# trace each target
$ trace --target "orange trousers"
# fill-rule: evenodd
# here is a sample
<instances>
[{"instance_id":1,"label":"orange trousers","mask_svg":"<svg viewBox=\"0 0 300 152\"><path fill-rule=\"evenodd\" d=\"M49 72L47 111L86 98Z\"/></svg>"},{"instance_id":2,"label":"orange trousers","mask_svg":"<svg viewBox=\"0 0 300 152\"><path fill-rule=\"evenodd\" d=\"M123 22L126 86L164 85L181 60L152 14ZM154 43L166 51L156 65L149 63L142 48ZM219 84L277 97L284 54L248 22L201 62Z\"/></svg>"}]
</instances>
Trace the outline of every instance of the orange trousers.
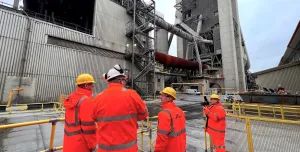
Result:
<instances>
[{"instance_id":1,"label":"orange trousers","mask_svg":"<svg viewBox=\"0 0 300 152\"><path fill-rule=\"evenodd\" d=\"M216 152L226 152L225 147L225 137L223 136L224 137L220 136L211 136L212 138L213 146Z\"/></svg>"}]
</instances>

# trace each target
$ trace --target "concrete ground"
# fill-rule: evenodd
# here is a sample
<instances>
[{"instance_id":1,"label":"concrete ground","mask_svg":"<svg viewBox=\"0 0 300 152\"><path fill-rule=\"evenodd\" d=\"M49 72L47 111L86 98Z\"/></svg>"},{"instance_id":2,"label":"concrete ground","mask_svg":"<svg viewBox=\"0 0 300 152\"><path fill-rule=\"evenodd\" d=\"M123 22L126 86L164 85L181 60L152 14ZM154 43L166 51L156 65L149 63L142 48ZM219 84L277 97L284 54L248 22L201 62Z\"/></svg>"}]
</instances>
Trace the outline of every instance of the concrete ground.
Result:
<instances>
[{"instance_id":1,"label":"concrete ground","mask_svg":"<svg viewBox=\"0 0 300 152\"><path fill-rule=\"evenodd\" d=\"M295 125L290 125L253 121L251 123L253 143L255 152L292 152L300 150L300 136L298 135L300 131L300 127ZM44 124L10 129L0 130L0 152L31 152L43 150L49 147L51 124ZM180 95L176 104L184 110L187 118L186 126L187 134L187 152L204 152L205 147L204 144L204 138L202 113L202 109L200 105L201 96L190 96ZM231 152L247 152L248 150L246 129L244 121L231 118L227 117L226 144L226 149ZM44 112L42 115L40 112L33 114L14 114L9 118L5 115L0 115L0 124L8 124L39 120L55 118L56 117L62 117L57 114L49 112ZM63 122L59 122L57 125L55 137L54 146L61 146L63 142ZM159 103L147 103L150 115L156 115L160 109L159 107ZM144 151L150 151L149 136L144 136ZM152 131L152 136L153 146L155 143L156 131ZM142 136L139 135L138 142L140 150L142 148L141 143ZM156 128L157 122L154 120L152 124L152 128ZM142 124L139 121L140 129ZM209 148L209 139L207 144Z\"/></svg>"}]
</instances>

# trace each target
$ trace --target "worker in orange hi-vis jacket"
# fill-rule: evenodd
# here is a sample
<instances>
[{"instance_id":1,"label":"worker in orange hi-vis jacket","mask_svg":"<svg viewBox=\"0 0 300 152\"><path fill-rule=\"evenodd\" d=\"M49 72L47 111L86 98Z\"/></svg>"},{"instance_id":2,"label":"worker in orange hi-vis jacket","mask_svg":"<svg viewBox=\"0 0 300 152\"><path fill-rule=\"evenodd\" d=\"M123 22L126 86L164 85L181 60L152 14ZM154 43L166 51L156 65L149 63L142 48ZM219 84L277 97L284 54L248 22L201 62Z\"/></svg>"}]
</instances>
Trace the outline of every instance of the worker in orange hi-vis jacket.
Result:
<instances>
[{"instance_id":1,"label":"worker in orange hi-vis jacket","mask_svg":"<svg viewBox=\"0 0 300 152\"><path fill-rule=\"evenodd\" d=\"M160 96L161 100L162 110L158 115L158 124L157 131L156 144L154 150L154 152L185 152L186 150L186 132L185 123L186 121L184 113L184 112L172 101L176 99L176 92L173 88L169 87L166 87L161 93L160 91Z\"/></svg>"},{"instance_id":2,"label":"worker in orange hi-vis jacket","mask_svg":"<svg viewBox=\"0 0 300 152\"><path fill-rule=\"evenodd\" d=\"M225 137L226 121L225 116L226 118L226 113L220 101L220 97L218 95L214 94L212 94L210 98L210 101L211 105L207 105L203 106L203 109L204 113L207 117L206 127L205 131L212 137L213 144L216 151L217 152L226 152L225 147Z\"/></svg>"},{"instance_id":3,"label":"worker in orange hi-vis jacket","mask_svg":"<svg viewBox=\"0 0 300 152\"><path fill-rule=\"evenodd\" d=\"M108 88L103 91L96 96L94 101L95 103L95 107L93 111L93 118L97 123L98 127L97 130L98 152L138 152L137 141L137 131L138 127L137 122L139 120L144 120L148 115L148 111L146 105L136 91L129 89L123 88L126 84L127 80L123 70L120 65L116 65L111 69L103 76L108 83Z\"/></svg>"},{"instance_id":4,"label":"worker in orange hi-vis jacket","mask_svg":"<svg viewBox=\"0 0 300 152\"><path fill-rule=\"evenodd\" d=\"M66 108L65 117L64 133L63 152L73 152L77 151L84 152L91 152L95 150L97 145L96 134L96 125L92 118L92 111L94 104L92 97L92 91L95 82L93 77L89 74L82 74L77 77L76 82L77 87L76 91L69 95L67 99L64 102L64 107Z\"/></svg>"}]
</instances>

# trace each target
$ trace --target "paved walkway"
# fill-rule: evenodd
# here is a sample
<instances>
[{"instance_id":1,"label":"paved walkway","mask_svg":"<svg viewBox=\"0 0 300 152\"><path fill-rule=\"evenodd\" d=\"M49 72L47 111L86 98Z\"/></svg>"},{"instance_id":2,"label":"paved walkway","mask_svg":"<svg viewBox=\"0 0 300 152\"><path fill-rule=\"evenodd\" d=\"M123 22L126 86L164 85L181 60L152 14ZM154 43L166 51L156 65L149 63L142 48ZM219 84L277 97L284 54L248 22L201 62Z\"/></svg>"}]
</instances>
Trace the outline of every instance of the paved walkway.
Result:
<instances>
[{"instance_id":1,"label":"paved walkway","mask_svg":"<svg viewBox=\"0 0 300 152\"><path fill-rule=\"evenodd\" d=\"M299 145L300 137L299 135L300 127L295 125L287 125L281 124L252 121L251 124L253 137L253 141L255 152L294 152L300 150L300 143ZM36 125L10 129L0 130L0 152L31 152L43 150L49 147L51 124ZM204 144L204 134L202 126L203 126L202 111L199 101L193 100L187 101L175 101L186 113L187 120L186 124L187 134L187 152L204 152L205 147ZM247 152L248 150L246 130L244 121L227 118L226 143L226 149L231 152ZM0 114L0 124L8 124L39 120L50 119L56 117L62 117L51 113L44 113L42 116L41 113L34 114L15 115L10 118L5 118ZM55 137L54 146L61 146L63 142L63 122L58 122ZM149 151L150 147L149 142L149 137L145 136L144 139L144 150ZM156 110L152 114L159 112L159 104L153 104L151 108ZM152 137L153 145L155 144L156 132L152 132ZM141 135L139 135L138 143L141 149ZM158 123L154 121L151 125L154 129Z\"/></svg>"}]
</instances>

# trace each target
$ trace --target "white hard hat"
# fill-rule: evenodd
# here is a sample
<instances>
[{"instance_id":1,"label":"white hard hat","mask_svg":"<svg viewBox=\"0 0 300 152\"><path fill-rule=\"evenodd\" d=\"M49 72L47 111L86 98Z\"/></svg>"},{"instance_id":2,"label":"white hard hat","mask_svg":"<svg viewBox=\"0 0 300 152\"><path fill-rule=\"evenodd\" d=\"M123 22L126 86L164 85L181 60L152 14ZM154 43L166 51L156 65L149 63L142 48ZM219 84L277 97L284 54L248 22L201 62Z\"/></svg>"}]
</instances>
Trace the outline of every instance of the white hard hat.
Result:
<instances>
[{"instance_id":1,"label":"white hard hat","mask_svg":"<svg viewBox=\"0 0 300 152\"><path fill-rule=\"evenodd\" d=\"M102 76L102 79L107 82L106 78L106 74L105 72Z\"/></svg>"},{"instance_id":2,"label":"white hard hat","mask_svg":"<svg viewBox=\"0 0 300 152\"><path fill-rule=\"evenodd\" d=\"M117 64L113 67L115 68L110 69L107 73L108 74L104 74L105 80L109 81L109 80L118 76L124 76L125 78L124 72L120 65Z\"/></svg>"}]
</instances>

